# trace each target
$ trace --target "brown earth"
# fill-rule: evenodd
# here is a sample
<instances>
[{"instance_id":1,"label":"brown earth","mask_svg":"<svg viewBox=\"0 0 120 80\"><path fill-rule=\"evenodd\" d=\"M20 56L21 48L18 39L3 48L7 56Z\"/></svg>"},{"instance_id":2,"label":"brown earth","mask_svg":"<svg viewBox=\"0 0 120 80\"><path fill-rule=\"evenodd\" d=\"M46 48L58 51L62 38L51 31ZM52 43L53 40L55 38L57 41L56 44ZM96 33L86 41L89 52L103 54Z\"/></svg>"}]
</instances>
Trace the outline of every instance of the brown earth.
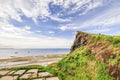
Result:
<instances>
[{"instance_id":1,"label":"brown earth","mask_svg":"<svg viewBox=\"0 0 120 80\"><path fill-rule=\"evenodd\" d=\"M108 74L113 77L117 80L120 80L120 66L119 66L115 64L111 65L110 63L109 65L109 59L112 57L113 58L117 56L119 53L120 55L120 48L117 48L113 49L113 45L112 44L108 44L103 41L101 41L93 42L94 38L95 37L90 37L92 36L88 34L83 32L77 32L76 37L72 46L71 49L70 53L71 53L77 48L82 47L80 46L84 46L88 47L88 48L91 52L95 54L95 58L100 61L102 61L108 64L108 70L109 68Z\"/></svg>"}]
</instances>

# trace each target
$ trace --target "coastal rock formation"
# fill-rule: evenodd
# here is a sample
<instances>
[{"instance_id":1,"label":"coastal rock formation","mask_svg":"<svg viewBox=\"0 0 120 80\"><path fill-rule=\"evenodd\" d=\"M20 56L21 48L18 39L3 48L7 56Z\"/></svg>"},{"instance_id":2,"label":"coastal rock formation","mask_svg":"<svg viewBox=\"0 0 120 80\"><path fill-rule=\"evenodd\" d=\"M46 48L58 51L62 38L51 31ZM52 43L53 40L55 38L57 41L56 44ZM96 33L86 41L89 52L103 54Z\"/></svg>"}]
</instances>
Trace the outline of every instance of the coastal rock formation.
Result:
<instances>
[{"instance_id":1,"label":"coastal rock formation","mask_svg":"<svg viewBox=\"0 0 120 80\"><path fill-rule=\"evenodd\" d=\"M58 75L61 80L120 80L120 36L110 36L99 34L91 34L83 32L79 32L79 30L76 34L76 37L73 44L71 48L70 54L69 54L57 63L56 63L49 65L49 68L55 71L55 74Z\"/></svg>"},{"instance_id":2,"label":"coastal rock formation","mask_svg":"<svg viewBox=\"0 0 120 80\"><path fill-rule=\"evenodd\" d=\"M117 80L120 80L120 44L119 46L120 42L120 37L116 37L103 35L99 34L98 35L94 34L90 34L82 32L80 32L78 31L76 35L76 37L73 44L71 48L70 54L72 54L76 49L84 46L88 48L94 55L96 59L96 60L101 61L107 64L108 68L107 66L108 70L108 74L113 77Z\"/></svg>"},{"instance_id":3,"label":"coastal rock formation","mask_svg":"<svg viewBox=\"0 0 120 80\"><path fill-rule=\"evenodd\" d=\"M77 30L76 37L76 38L71 48L70 54L71 53L76 49L76 48L87 45L89 41L88 39L90 39L88 37L90 36L88 34L83 32L78 32Z\"/></svg>"}]
</instances>

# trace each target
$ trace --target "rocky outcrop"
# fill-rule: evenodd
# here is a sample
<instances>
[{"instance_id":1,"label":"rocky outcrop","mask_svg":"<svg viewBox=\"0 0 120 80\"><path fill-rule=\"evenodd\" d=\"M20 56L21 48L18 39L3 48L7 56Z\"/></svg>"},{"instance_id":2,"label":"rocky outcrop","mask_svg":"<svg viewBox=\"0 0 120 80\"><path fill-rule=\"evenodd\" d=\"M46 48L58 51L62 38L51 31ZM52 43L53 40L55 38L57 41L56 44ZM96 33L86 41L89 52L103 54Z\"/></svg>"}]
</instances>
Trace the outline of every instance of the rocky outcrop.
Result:
<instances>
[{"instance_id":1,"label":"rocky outcrop","mask_svg":"<svg viewBox=\"0 0 120 80\"><path fill-rule=\"evenodd\" d=\"M114 57L118 54L120 53L120 48L115 48L117 49L114 48L113 50L113 46L110 44L108 44L104 41L100 41L96 39L98 38L91 36L93 34L84 33L86 32L81 32L77 31L76 36L76 37L72 46L71 49L70 53L71 53L77 48L84 46L88 47L92 52L93 53L95 54L96 59L107 63L110 57ZM100 39L99 35L98 36Z\"/></svg>"},{"instance_id":2,"label":"rocky outcrop","mask_svg":"<svg viewBox=\"0 0 120 80\"><path fill-rule=\"evenodd\" d=\"M116 65L111 65L107 68L109 68L109 70L108 74L113 77L117 80L120 80L120 67Z\"/></svg>"},{"instance_id":3,"label":"rocky outcrop","mask_svg":"<svg viewBox=\"0 0 120 80\"><path fill-rule=\"evenodd\" d=\"M110 64L109 59L110 61L110 58L114 59L116 56L120 55L120 49L119 47L115 48L117 47L113 47L112 43L109 43L109 45L106 39L106 41L102 40L100 40L101 36L102 38L103 36L99 34L100 35L90 36L93 34L90 34L82 32L77 31L76 36L76 37L73 44L71 48L70 54L72 54L72 53L75 49L80 47L85 46L95 55L96 60L102 61L106 63L107 65L108 63L108 74L113 77L117 80L120 80L120 66L115 64ZM120 63L119 60L120 62L120 57L119 57L117 62ZM107 35L106 37L108 37Z\"/></svg>"},{"instance_id":4,"label":"rocky outcrop","mask_svg":"<svg viewBox=\"0 0 120 80\"><path fill-rule=\"evenodd\" d=\"M88 47L95 55L96 59L102 61L106 63L108 63L110 57L115 57L114 51L112 50L112 46L110 45L108 45L103 42L96 42L98 43L93 44L95 43L88 45Z\"/></svg>"},{"instance_id":5,"label":"rocky outcrop","mask_svg":"<svg viewBox=\"0 0 120 80\"><path fill-rule=\"evenodd\" d=\"M76 37L72 46L71 49L70 53L72 53L76 48L87 45L89 41L88 38L89 40L89 35L86 33L77 31L76 36Z\"/></svg>"}]
</instances>

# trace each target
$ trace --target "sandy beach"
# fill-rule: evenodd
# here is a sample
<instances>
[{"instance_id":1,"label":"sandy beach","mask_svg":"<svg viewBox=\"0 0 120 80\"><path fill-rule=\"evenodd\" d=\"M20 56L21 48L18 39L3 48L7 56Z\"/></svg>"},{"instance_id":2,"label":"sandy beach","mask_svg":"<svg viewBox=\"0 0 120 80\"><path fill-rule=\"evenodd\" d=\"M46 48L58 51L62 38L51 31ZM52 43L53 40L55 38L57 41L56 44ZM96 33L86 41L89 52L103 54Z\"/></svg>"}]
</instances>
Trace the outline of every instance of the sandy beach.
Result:
<instances>
[{"instance_id":1,"label":"sandy beach","mask_svg":"<svg viewBox=\"0 0 120 80\"><path fill-rule=\"evenodd\" d=\"M52 63L57 62L63 58L63 57L67 55L68 54L55 54L51 55L46 55L40 56L42 55L38 56L33 56L19 57L15 57L4 59L0 59L0 68L9 68L19 66L33 65L39 65L46 66Z\"/></svg>"}]
</instances>

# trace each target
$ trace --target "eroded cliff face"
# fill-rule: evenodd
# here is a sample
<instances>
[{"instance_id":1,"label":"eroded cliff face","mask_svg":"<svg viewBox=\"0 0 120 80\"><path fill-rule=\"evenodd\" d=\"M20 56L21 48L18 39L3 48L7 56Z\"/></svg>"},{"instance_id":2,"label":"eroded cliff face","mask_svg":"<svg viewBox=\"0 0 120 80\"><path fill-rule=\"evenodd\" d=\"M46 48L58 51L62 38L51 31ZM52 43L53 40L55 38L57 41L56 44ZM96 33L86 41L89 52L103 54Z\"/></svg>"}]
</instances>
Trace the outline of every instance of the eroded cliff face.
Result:
<instances>
[{"instance_id":1,"label":"eroded cliff face","mask_svg":"<svg viewBox=\"0 0 120 80\"><path fill-rule=\"evenodd\" d=\"M70 54L71 54L75 51L74 50L80 47L85 46L95 55L96 60L98 60L104 62L108 65L108 71L107 73L111 76L115 78L116 80L120 80L120 64L119 66L120 60L120 47L114 47L112 43L113 42L112 39L110 43L110 39L106 39L104 35L103 37L101 34L98 34L97 36L93 34L83 33L85 32L79 32L79 30L76 34L76 37L73 44L71 48ZM110 63L110 59L115 59L117 57L119 58L117 58L115 63ZM112 38L108 36L108 38L109 38L113 39ZM105 39L100 39L104 37ZM116 63L117 61L118 65Z\"/></svg>"},{"instance_id":2,"label":"eroded cliff face","mask_svg":"<svg viewBox=\"0 0 120 80\"><path fill-rule=\"evenodd\" d=\"M77 48L82 46L86 46L88 44L89 40L89 35L86 33L77 31L76 36L76 37L72 46L71 49L70 53L71 53Z\"/></svg>"}]
</instances>

